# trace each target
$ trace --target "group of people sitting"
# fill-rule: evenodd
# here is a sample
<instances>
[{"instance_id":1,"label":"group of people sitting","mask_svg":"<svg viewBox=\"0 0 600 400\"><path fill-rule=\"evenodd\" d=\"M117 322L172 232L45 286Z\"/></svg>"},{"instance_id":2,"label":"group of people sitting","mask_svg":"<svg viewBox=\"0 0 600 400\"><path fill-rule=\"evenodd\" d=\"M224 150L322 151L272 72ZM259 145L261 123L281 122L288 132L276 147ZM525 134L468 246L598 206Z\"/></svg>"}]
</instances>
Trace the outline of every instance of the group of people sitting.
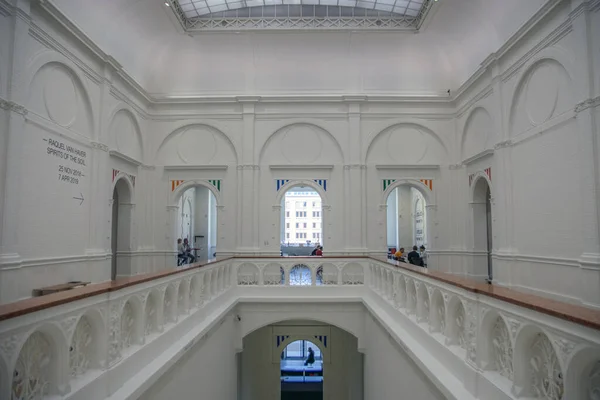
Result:
<instances>
[{"instance_id":1,"label":"group of people sitting","mask_svg":"<svg viewBox=\"0 0 600 400\"><path fill-rule=\"evenodd\" d=\"M311 253L311 256L322 256L323 254L323 247L319 245L317 245L313 250Z\"/></svg>"},{"instance_id":2,"label":"group of people sitting","mask_svg":"<svg viewBox=\"0 0 600 400\"><path fill-rule=\"evenodd\" d=\"M177 265L179 266L192 263L196 261L196 256L192 252L193 249L190 246L187 238L183 239L179 238L177 241L178 255L178 260Z\"/></svg>"},{"instance_id":3,"label":"group of people sitting","mask_svg":"<svg viewBox=\"0 0 600 400\"><path fill-rule=\"evenodd\" d=\"M425 246L421 244L420 248L413 246L412 251L405 256L405 250L402 246L394 255L394 259L403 262L407 262L411 264L423 267L427 267L427 254Z\"/></svg>"}]
</instances>

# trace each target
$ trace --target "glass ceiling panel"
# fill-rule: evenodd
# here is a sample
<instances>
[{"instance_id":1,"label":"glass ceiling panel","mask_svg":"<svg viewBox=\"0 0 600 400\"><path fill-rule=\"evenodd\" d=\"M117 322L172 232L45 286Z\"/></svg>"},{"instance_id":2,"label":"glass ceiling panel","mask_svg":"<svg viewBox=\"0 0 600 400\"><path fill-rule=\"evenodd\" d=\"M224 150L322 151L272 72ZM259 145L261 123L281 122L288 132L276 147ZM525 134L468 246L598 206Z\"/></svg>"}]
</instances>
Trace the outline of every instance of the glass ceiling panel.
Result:
<instances>
[{"instance_id":1,"label":"glass ceiling panel","mask_svg":"<svg viewBox=\"0 0 600 400\"><path fill-rule=\"evenodd\" d=\"M354 7L387 12L391 12L408 17L417 17L421 11L426 0L240 0L177 0L181 10L187 19L191 19L206 15L224 11L233 10L249 7L254 7L278 5L318 5L337 6Z\"/></svg>"}]
</instances>

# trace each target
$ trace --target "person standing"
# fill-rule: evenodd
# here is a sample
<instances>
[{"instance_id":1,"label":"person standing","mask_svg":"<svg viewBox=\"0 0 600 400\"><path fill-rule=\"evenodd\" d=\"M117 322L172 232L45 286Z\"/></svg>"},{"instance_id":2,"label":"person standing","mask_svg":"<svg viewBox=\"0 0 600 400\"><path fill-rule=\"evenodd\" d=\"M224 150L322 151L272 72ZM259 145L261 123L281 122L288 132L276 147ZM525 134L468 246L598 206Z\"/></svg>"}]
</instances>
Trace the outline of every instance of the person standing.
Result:
<instances>
[{"instance_id":1,"label":"person standing","mask_svg":"<svg viewBox=\"0 0 600 400\"><path fill-rule=\"evenodd\" d=\"M426 269L427 265L427 259L428 257L425 246L421 244L420 248L421 266L425 267Z\"/></svg>"}]
</instances>

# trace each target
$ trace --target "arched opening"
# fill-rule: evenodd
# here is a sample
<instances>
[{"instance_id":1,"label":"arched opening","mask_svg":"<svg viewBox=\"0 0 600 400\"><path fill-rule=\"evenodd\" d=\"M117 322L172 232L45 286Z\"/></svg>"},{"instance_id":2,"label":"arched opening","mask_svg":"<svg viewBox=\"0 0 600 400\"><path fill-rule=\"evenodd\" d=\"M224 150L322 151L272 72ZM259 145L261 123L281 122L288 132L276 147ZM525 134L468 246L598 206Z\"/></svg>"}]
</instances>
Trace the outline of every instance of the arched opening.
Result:
<instances>
[{"instance_id":1,"label":"arched opening","mask_svg":"<svg viewBox=\"0 0 600 400\"><path fill-rule=\"evenodd\" d=\"M182 265L207 260L216 257L217 241L217 200L213 192L207 186L201 185L194 185L187 188L179 194L177 201L177 213L176 231L175 235L177 242L177 264Z\"/></svg>"},{"instance_id":2,"label":"arched opening","mask_svg":"<svg viewBox=\"0 0 600 400\"><path fill-rule=\"evenodd\" d=\"M400 249L404 248L402 260L408 262L407 255L416 245L425 267L427 263L426 249L428 248L427 211L427 204L426 199L420 188L409 183L402 183L390 191L386 199L387 211L386 219L387 223L387 247L389 256L393 257ZM419 265L420 261L416 259L412 262Z\"/></svg>"},{"instance_id":3,"label":"arched opening","mask_svg":"<svg viewBox=\"0 0 600 400\"><path fill-rule=\"evenodd\" d=\"M318 345L308 340L295 340L287 345L281 353L280 369L281 373L281 400L306 399L323 400L323 355Z\"/></svg>"},{"instance_id":4,"label":"arched opening","mask_svg":"<svg viewBox=\"0 0 600 400\"><path fill-rule=\"evenodd\" d=\"M280 233L281 255L286 256L304 256L315 255L317 247L323 246L323 204L322 199L319 193L311 187L299 186L295 186L287 190L281 200L281 218Z\"/></svg>"},{"instance_id":5,"label":"arched opening","mask_svg":"<svg viewBox=\"0 0 600 400\"><path fill-rule=\"evenodd\" d=\"M116 183L113 190L112 203L111 250L112 254L111 263L111 279L113 280L120 276L132 276L130 250L131 252L132 216L133 212L132 195L130 187L125 178L119 178Z\"/></svg>"},{"instance_id":6,"label":"arched opening","mask_svg":"<svg viewBox=\"0 0 600 400\"><path fill-rule=\"evenodd\" d=\"M472 212L473 230L473 243L474 263L473 274L486 276L490 282L493 278L492 251L493 246L492 239L492 222L491 191L489 185L486 179L482 177L475 181L473 192Z\"/></svg>"},{"instance_id":7,"label":"arched opening","mask_svg":"<svg viewBox=\"0 0 600 400\"><path fill-rule=\"evenodd\" d=\"M268 320L273 321L270 312L268 317L243 333L242 350L237 356L238 370L238 400L263 399L287 400L296 399L309 400L363 398L364 362L363 356L358 350L358 338L349 331L326 322L303 318L282 320L264 325ZM312 357L308 348L312 349Z\"/></svg>"}]
</instances>

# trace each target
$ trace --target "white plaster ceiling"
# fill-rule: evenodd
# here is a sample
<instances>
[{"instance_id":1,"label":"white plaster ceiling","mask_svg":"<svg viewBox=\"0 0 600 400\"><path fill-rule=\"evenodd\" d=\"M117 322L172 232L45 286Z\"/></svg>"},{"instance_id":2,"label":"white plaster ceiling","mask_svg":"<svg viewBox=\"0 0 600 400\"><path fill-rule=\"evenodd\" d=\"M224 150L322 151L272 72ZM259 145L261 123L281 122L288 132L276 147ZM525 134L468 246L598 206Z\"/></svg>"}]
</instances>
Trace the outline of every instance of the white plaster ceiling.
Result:
<instances>
[{"instance_id":1,"label":"white plaster ceiling","mask_svg":"<svg viewBox=\"0 0 600 400\"><path fill-rule=\"evenodd\" d=\"M299 32L295 33L255 32L186 35L180 31L163 0L51 0L55 5L90 37L102 50L115 58L133 78L152 94L166 97L204 95L388 94L417 95L439 94L460 87L489 54L495 51L543 5L546 0L439 0L427 24L418 34L385 32Z\"/></svg>"}]
</instances>

